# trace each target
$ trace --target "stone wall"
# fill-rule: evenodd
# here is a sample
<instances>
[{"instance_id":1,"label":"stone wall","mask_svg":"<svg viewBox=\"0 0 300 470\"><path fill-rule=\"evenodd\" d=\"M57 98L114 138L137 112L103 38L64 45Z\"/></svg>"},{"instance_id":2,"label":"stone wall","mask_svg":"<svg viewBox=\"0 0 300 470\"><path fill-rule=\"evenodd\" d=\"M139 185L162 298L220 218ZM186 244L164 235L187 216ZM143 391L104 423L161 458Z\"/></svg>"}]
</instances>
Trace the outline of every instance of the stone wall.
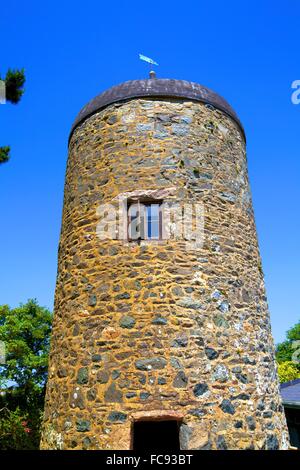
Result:
<instances>
[{"instance_id":1,"label":"stone wall","mask_svg":"<svg viewBox=\"0 0 300 470\"><path fill-rule=\"evenodd\" d=\"M132 421L145 418L181 420L180 438L182 449L282 449L288 446L287 430L278 388L273 343L248 181L244 138L237 124L223 113L204 104L181 100L133 99L126 102L112 105L92 116L75 129L70 142L59 258L54 321L42 448L83 449L130 449ZM97 206L102 203L110 203L124 193L137 190L166 190L172 187L171 200L181 203L203 202L205 210L205 242L201 250L187 250L184 240L168 240L161 242L125 243L119 240L101 240L96 236Z\"/></svg>"}]
</instances>

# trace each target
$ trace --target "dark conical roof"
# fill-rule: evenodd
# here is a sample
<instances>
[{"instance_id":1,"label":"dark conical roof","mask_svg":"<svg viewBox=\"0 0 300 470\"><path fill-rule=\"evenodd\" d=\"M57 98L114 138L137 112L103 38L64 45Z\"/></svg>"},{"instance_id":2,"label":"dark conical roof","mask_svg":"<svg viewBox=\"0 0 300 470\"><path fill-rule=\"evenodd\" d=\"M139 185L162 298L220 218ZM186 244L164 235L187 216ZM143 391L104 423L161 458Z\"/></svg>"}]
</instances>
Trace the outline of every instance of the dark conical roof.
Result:
<instances>
[{"instance_id":1,"label":"dark conical roof","mask_svg":"<svg viewBox=\"0 0 300 470\"><path fill-rule=\"evenodd\" d=\"M112 87L95 97L84 106L77 116L72 127L70 137L76 127L80 124L87 118L110 104L135 98L148 97L182 98L205 103L210 105L222 111L231 117L240 127L244 135L243 127L238 117L232 107L228 104L226 100L213 91L199 84L183 80L167 79L163 79L151 78L153 79L134 80L128 81Z\"/></svg>"}]
</instances>

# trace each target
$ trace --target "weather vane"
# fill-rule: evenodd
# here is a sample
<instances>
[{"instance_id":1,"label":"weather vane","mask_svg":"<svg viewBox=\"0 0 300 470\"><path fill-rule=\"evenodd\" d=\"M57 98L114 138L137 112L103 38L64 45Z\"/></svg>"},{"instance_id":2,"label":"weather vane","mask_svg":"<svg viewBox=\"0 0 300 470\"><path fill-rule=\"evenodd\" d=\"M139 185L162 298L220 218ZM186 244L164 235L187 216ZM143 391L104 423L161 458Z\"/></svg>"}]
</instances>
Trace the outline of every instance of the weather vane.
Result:
<instances>
[{"instance_id":1,"label":"weather vane","mask_svg":"<svg viewBox=\"0 0 300 470\"><path fill-rule=\"evenodd\" d=\"M152 59L148 57L141 54L139 54L139 58L144 61L150 64L150 73L149 71L150 78L156 78L156 74L154 70L152 70L153 67L151 66L155 65L158 66L159 64Z\"/></svg>"}]
</instances>

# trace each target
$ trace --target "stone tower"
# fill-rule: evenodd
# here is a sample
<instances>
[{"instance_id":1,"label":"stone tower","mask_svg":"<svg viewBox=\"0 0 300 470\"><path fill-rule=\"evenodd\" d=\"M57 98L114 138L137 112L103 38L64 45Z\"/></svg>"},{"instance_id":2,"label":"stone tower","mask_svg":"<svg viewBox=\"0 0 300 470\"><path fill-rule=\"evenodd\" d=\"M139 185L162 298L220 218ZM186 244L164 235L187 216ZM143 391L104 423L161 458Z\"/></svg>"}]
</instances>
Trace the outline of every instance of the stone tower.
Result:
<instances>
[{"instance_id":1,"label":"stone tower","mask_svg":"<svg viewBox=\"0 0 300 470\"><path fill-rule=\"evenodd\" d=\"M138 449L143 441L145 450L161 446L166 449L285 449L288 445L288 434L278 387L269 316L248 181L244 130L234 111L225 100L207 88L192 82L152 78L127 82L111 88L90 101L79 114L71 130L65 188L62 227L60 242L54 319L42 441L42 449ZM188 235L165 238L162 229L166 224L167 211L161 209L165 203L186 208L182 213L202 207L203 244L187 244ZM99 218L104 204L113 207L117 203L127 215L120 226L114 224L120 213L107 219L108 237L99 236ZM134 237L129 226L135 221L139 237Z\"/></svg>"}]
</instances>

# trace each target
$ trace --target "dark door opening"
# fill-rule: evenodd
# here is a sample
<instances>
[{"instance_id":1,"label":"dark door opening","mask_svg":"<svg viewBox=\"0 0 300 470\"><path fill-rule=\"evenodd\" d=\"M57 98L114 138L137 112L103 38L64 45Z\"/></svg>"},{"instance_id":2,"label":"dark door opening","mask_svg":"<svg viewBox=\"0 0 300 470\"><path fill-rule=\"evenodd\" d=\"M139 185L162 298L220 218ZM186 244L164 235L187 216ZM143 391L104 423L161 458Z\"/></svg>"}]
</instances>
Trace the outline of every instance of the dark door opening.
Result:
<instances>
[{"instance_id":1,"label":"dark door opening","mask_svg":"<svg viewBox=\"0 0 300 470\"><path fill-rule=\"evenodd\" d=\"M179 437L179 422L175 420L170 420L168 421L138 421L133 423L133 450L141 452L146 451L160 450L161 451L173 451L180 450Z\"/></svg>"}]
</instances>

